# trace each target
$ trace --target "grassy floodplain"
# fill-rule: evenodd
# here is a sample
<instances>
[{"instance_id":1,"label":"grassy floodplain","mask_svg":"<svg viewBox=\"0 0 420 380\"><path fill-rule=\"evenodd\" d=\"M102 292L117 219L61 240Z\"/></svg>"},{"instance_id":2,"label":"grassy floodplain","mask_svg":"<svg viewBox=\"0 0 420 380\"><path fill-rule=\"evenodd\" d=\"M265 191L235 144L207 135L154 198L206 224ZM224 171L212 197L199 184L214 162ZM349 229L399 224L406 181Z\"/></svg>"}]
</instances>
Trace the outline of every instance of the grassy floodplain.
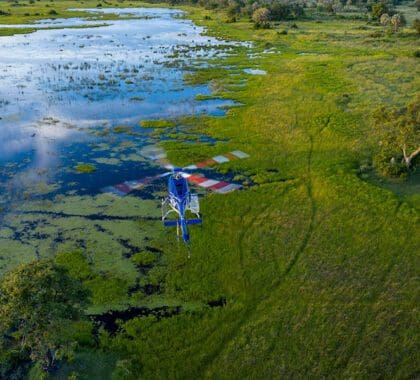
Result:
<instances>
[{"instance_id":1,"label":"grassy floodplain","mask_svg":"<svg viewBox=\"0 0 420 380\"><path fill-rule=\"evenodd\" d=\"M270 30L255 30L248 19L226 24L226 14L185 7L195 22L206 26L211 34L227 39L253 41L259 53L250 57L243 49L223 61L215 60L211 69L196 72L186 78L191 83L212 82L219 96L227 96L245 105L231 109L225 118L186 118L181 122L184 132L199 132L228 142L212 146L174 142L164 144L173 162L183 165L236 149L246 151L251 158L223 164L219 169L255 184L246 190L225 195L210 194L201 200L205 227L192 229L192 256L190 260L171 238L162 240L160 261L146 274L160 285L159 303L181 307L181 312L168 318L136 318L121 325L121 329L114 337L103 332L97 341L80 338L80 354L50 377L67 378L74 370L80 378L105 378L113 372L115 378L377 378L415 378L418 373L418 273L420 188L418 174L403 182L380 179L369 165L375 142L370 139L371 113L378 105L402 105L419 90L419 62L414 53L420 49L418 37L408 28L390 36L380 27L361 21L327 19L296 22L297 29L284 22ZM60 262L72 269L83 267L83 255L60 254ZM248 75L245 85L241 86L242 69L259 67L267 75ZM61 17L69 16L64 10L77 2L57 2L53 5ZM13 16L0 18L0 22L31 22L32 16ZM34 6L44 9L46 3L37 2ZM92 6L87 2L76 6Z\"/></svg>"},{"instance_id":2,"label":"grassy floodplain","mask_svg":"<svg viewBox=\"0 0 420 380\"><path fill-rule=\"evenodd\" d=\"M33 22L38 20L77 17L83 17L107 20L121 18L113 14L95 15L82 11L74 11L69 9L117 7L115 8L126 7L162 7L168 6L162 3L154 4L135 2L128 3L117 1L106 1L102 3L99 1L88 0L84 1L70 0L60 1L62 0L53 1L39 0L31 2L12 2L2 0L0 3L0 9L2 12L0 15L0 24L24 24Z\"/></svg>"}]
</instances>

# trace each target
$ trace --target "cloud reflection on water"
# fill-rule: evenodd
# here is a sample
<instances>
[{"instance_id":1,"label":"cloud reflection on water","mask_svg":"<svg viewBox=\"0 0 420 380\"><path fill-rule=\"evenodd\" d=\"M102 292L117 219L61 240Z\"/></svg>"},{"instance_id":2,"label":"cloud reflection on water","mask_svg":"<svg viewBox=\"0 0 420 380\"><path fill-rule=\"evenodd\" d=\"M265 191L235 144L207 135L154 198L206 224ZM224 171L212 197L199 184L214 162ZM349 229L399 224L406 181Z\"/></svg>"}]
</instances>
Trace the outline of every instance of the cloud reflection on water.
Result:
<instances>
[{"instance_id":1,"label":"cloud reflection on water","mask_svg":"<svg viewBox=\"0 0 420 380\"><path fill-rule=\"evenodd\" d=\"M198 102L194 100L196 94L209 94L207 86L188 87L183 84L184 71L199 57L203 59L220 53L220 47L228 44L203 34L203 29L194 25L191 21L172 17L180 11L165 9L93 10L96 13L119 13L153 17L148 19L130 19L106 21L109 25L92 28L41 30L31 34L2 37L0 43L0 162L18 161L24 153L31 153L31 164L13 179L20 182L22 177L32 182L42 170L58 165L57 148L62 142L75 143L76 133L68 127L73 124L78 128L96 127L108 121L110 125L125 124L135 124L142 119L168 117L201 112L222 113L217 107L233 103L225 100ZM62 25L71 26L99 23L76 18L64 20L46 20L36 23L42 27ZM47 118L52 118L58 122L49 123ZM178 60L179 65L172 65L174 60ZM188 54L179 54L183 50Z\"/></svg>"}]
</instances>

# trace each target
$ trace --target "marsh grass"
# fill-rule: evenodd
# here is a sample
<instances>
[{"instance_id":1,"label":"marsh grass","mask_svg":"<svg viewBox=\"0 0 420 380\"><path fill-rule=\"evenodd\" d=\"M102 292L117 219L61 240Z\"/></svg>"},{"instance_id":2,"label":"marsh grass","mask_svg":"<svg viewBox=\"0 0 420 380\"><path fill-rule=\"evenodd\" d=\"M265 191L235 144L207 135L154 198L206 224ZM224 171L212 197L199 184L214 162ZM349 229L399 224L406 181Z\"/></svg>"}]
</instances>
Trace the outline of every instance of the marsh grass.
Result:
<instances>
[{"instance_id":1,"label":"marsh grass","mask_svg":"<svg viewBox=\"0 0 420 380\"><path fill-rule=\"evenodd\" d=\"M121 338L126 342L134 338L146 343L136 346L137 355L146 357L143 376L155 378L173 376L223 378L227 372L234 378L311 377L369 377L379 373L392 377L406 377L415 373L414 359L418 336L414 331L415 258L418 245L418 196L402 182L388 186L358 175L359 166L370 154L372 148L368 139L371 111L381 104L402 104L413 95L418 87L417 62L410 52L418 48L418 40L410 30L378 40L369 35L380 27L361 28L363 21L298 22L298 27L279 37L275 30L255 31L248 22L241 20L233 24L223 23L223 14L211 13L211 19L202 17L210 13L195 11L194 21L208 25L212 33L224 38L256 41L260 56L252 62L268 72L266 76L249 76L244 90L229 95L247 106L233 109L223 119L207 117L183 123L190 132L197 131L225 141L214 145L196 145L173 142L164 143L172 162L182 166L236 148L250 153L250 159L221 164L216 170L251 176L255 185L248 190L223 196L209 195L202 200L204 228L192 230L192 259L186 264L184 254L175 252L170 244L166 249L165 295L179 299L200 302L226 296L226 307L149 323L133 320ZM244 65L244 56L240 54L223 60L224 67L214 66L186 77L191 84L215 79L228 84L233 72L224 68ZM275 53L264 53L268 42ZM166 353L168 344L177 355ZM170 342L161 338L162 329ZM189 362L188 368L177 363Z\"/></svg>"}]
</instances>

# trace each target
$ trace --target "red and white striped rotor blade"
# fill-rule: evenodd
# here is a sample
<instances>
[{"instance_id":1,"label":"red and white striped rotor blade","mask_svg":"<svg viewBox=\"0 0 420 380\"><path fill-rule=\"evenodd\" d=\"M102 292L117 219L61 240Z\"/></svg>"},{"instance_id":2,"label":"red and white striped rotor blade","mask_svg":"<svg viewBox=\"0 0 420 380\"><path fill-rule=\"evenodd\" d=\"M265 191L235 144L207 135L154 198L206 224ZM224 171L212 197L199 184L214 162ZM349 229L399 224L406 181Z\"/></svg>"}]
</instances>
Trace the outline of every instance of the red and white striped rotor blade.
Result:
<instances>
[{"instance_id":1,"label":"red and white striped rotor blade","mask_svg":"<svg viewBox=\"0 0 420 380\"><path fill-rule=\"evenodd\" d=\"M248 158L249 156L248 154L238 150L237 150L230 152L223 155L219 155L206 160L196 164L187 166L182 169L186 170L191 170L212 166L221 163L227 162L238 159Z\"/></svg>"},{"instance_id":2,"label":"red and white striped rotor blade","mask_svg":"<svg viewBox=\"0 0 420 380\"><path fill-rule=\"evenodd\" d=\"M226 193L237 190L237 189L241 188L241 185L233 183L211 179L197 175L190 174L188 173L182 172L182 176L187 179L190 183L199 186L217 193Z\"/></svg>"},{"instance_id":3,"label":"red and white striped rotor blade","mask_svg":"<svg viewBox=\"0 0 420 380\"><path fill-rule=\"evenodd\" d=\"M167 172L159 175L145 177L141 179L137 179L123 182L123 183L105 187L106 188L101 189L102 192L112 194L121 197L126 195L134 190L140 189L148 184L152 183L152 182L171 174L171 172Z\"/></svg>"}]
</instances>

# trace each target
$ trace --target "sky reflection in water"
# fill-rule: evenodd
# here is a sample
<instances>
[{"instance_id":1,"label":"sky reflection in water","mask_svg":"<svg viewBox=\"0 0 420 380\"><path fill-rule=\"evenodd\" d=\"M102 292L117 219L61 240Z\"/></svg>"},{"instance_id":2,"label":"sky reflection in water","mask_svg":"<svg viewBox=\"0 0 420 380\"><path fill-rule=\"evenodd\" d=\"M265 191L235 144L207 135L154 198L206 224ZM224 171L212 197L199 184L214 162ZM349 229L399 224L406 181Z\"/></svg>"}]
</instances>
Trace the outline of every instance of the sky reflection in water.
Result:
<instances>
[{"instance_id":1,"label":"sky reflection in water","mask_svg":"<svg viewBox=\"0 0 420 380\"><path fill-rule=\"evenodd\" d=\"M115 9L91 10L95 12L116 13L152 17L147 19L128 19L105 21L108 25L93 28L42 30L26 35L18 35L0 38L0 154L0 193L6 194L14 191L15 187L42 180L52 181L51 169L69 165L78 158L87 156L89 146L97 137L83 132L84 128L122 125L135 125L143 119L172 117L185 114L208 113L221 116L224 112L218 107L233 104L227 100L194 101L196 94L210 94L207 86L185 86L182 81L186 69L194 64L203 64L203 59L216 54L224 54L230 49L227 43L202 35L203 29L194 25L191 21L177 18L180 12L175 10L157 9ZM76 19L46 20L37 23L37 27L103 24L103 21L89 21ZM54 178L64 180L63 173L57 175L57 169ZM102 173L101 178L106 178L106 174Z\"/></svg>"}]
</instances>

